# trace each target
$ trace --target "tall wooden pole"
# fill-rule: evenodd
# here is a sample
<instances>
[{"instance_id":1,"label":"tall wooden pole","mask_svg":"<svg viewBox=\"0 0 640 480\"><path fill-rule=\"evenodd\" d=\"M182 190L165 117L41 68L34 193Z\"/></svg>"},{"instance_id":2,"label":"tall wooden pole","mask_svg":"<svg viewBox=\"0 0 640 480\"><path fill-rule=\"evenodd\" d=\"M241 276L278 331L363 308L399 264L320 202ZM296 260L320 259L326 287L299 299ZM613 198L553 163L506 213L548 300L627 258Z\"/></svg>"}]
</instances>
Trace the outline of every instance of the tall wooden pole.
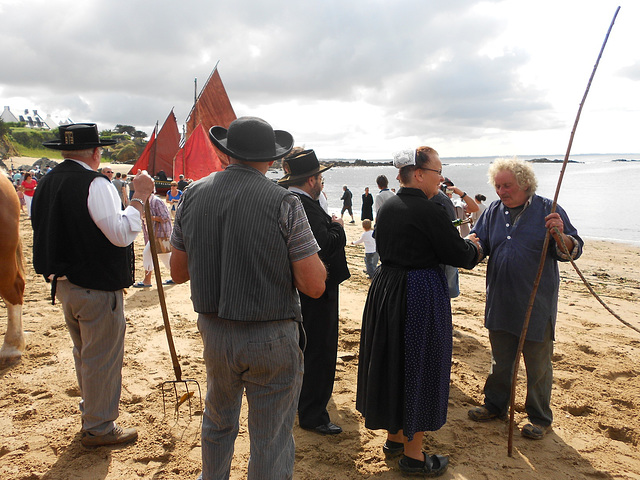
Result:
<instances>
[{"instance_id":1,"label":"tall wooden pole","mask_svg":"<svg viewBox=\"0 0 640 480\"><path fill-rule=\"evenodd\" d=\"M530 318L541 277L546 259L547 249L549 245L549 232L547 231L545 236L538 270L529 301L522 329L516 354L511 386L509 431L508 438L508 456L512 457L515 404L516 386L520 360L526 337ZM563 163L556 190L552 206L552 213L556 211L557 200L568 161L574 137L583 107L605 47L619 11L620 7L618 6L610 25L596 61L585 92L581 101L571 134L568 146Z\"/></svg>"}]
</instances>

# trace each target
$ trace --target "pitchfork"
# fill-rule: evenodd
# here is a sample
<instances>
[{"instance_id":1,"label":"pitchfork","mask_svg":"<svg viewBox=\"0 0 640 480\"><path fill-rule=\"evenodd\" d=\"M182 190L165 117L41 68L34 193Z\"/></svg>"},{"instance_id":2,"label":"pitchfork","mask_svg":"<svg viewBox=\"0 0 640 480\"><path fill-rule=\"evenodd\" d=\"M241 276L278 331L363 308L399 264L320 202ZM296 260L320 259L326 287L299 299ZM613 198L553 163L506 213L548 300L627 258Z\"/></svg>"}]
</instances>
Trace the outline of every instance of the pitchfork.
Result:
<instances>
[{"instance_id":1,"label":"pitchfork","mask_svg":"<svg viewBox=\"0 0 640 480\"><path fill-rule=\"evenodd\" d=\"M173 390L176 400L175 415L177 419L179 406L188 401L189 407L189 416L192 416L191 398L195 393L195 389L190 392L189 385L194 383L198 390L200 406L200 411L202 411L202 400L201 391L198 381L191 379L182 379L182 371L177 357L170 326L163 287L158 258L155 238L154 225L150 209L149 199L145 204L145 215L150 246L159 298L164 324L166 334L176 380L163 382L161 386L163 401L163 412L166 416L165 397L166 386ZM178 398L178 384L184 385L185 393Z\"/></svg>"}]
</instances>

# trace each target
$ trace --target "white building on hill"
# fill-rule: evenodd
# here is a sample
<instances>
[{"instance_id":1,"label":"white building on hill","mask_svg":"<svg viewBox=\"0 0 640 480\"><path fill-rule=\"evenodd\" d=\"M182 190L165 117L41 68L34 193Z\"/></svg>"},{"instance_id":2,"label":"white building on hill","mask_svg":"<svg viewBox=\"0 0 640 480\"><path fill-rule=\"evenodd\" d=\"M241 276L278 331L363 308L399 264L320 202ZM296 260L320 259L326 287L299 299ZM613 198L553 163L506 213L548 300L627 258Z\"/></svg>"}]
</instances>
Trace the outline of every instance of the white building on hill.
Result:
<instances>
[{"instance_id":1,"label":"white building on hill","mask_svg":"<svg viewBox=\"0 0 640 480\"><path fill-rule=\"evenodd\" d=\"M26 127L50 130L57 129L61 125L73 123L70 119L65 120L61 122L57 122L49 115L47 115L46 120L39 115L37 110L33 110L25 109L23 114L14 115L9 106L4 106L4 110L0 116L0 119L6 123L11 123L24 122Z\"/></svg>"}]
</instances>

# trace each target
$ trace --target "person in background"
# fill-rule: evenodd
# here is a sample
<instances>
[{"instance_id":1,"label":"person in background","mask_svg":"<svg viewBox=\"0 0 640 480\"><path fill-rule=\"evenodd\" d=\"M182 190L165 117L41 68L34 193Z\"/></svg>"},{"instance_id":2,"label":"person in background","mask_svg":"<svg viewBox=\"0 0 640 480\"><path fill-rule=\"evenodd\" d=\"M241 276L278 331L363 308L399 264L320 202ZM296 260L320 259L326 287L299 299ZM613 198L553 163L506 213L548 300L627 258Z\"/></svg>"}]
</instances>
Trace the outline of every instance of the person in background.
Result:
<instances>
[{"instance_id":1,"label":"person in background","mask_svg":"<svg viewBox=\"0 0 640 480\"><path fill-rule=\"evenodd\" d=\"M32 203L36 187L38 183L31 172L25 173L23 181L21 182L20 189L23 194L27 211L28 216L31 217L31 211Z\"/></svg>"},{"instance_id":2,"label":"person in background","mask_svg":"<svg viewBox=\"0 0 640 480\"><path fill-rule=\"evenodd\" d=\"M209 137L215 146L231 158L226 169L195 182L187 188L177 212L172 235L171 276L176 283L190 282L191 296L204 346L203 354L207 373L207 389L202 429L202 478L206 480L229 478L235 440L239 430L239 418L244 392L248 402L248 425L251 451L247 479L292 479L295 454L295 444L292 432L303 374L303 356L299 344L299 323L302 319L298 291L315 298L321 296L325 289L326 270L318 255L319 248L310 228L299 198L264 176L273 162L287 154L293 146L293 138L287 131L275 130L264 120L254 117L239 117L227 129L216 125L209 130Z\"/></svg>"},{"instance_id":3,"label":"person in background","mask_svg":"<svg viewBox=\"0 0 640 480\"><path fill-rule=\"evenodd\" d=\"M452 199L455 211L455 219L464 220L472 213L477 212L479 208L476 202L465 192L455 185L449 178L445 177L443 184L442 184L445 188L445 193L451 200L453 194L459 195L459 200L453 201ZM470 233L470 226L466 223L464 223L459 226L460 235L464 238Z\"/></svg>"},{"instance_id":4,"label":"person in background","mask_svg":"<svg viewBox=\"0 0 640 480\"><path fill-rule=\"evenodd\" d=\"M352 243L352 245L364 244L365 250L365 264L366 268L365 272L367 273L369 279L372 279L376 269L380 257L376 251L376 243L373 237L372 223L370 219L362 220L363 232L358 240Z\"/></svg>"},{"instance_id":5,"label":"person in background","mask_svg":"<svg viewBox=\"0 0 640 480\"><path fill-rule=\"evenodd\" d=\"M376 180L377 185L380 190L378 194L375 198L374 208L376 213L376 219L380 209L385 202L387 200L395 195L388 187L388 178L384 175L379 175Z\"/></svg>"},{"instance_id":6,"label":"person in background","mask_svg":"<svg viewBox=\"0 0 640 480\"><path fill-rule=\"evenodd\" d=\"M369 187L365 187L365 192L362 196L361 220L370 219L368 220L373 220L373 206L374 200L373 196L369 192Z\"/></svg>"},{"instance_id":7,"label":"person in background","mask_svg":"<svg viewBox=\"0 0 640 480\"><path fill-rule=\"evenodd\" d=\"M21 213L24 213L24 208L26 205L26 201L24 197L24 194L22 190L21 185L23 178L22 169L13 173L12 180L18 196L20 205Z\"/></svg>"},{"instance_id":8,"label":"person in background","mask_svg":"<svg viewBox=\"0 0 640 480\"><path fill-rule=\"evenodd\" d=\"M131 180L126 173L123 173L121 179L122 177L123 185L122 196L123 202L123 206L128 206L130 198L130 186Z\"/></svg>"},{"instance_id":9,"label":"person in background","mask_svg":"<svg viewBox=\"0 0 640 480\"><path fill-rule=\"evenodd\" d=\"M187 187L189 183L185 178L183 174L180 174L179 176L179 180L177 184L178 190L183 191Z\"/></svg>"},{"instance_id":10,"label":"person in background","mask_svg":"<svg viewBox=\"0 0 640 480\"><path fill-rule=\"evenodd\" d=\"M17 170L19 171L15 171L12 177L13 183L16 187L19 186L22 181L23 176L22 171L23 170Z\"/></svg>"},{"instance_id":11,"label":"person in background","mask_svg":"<svg viewBox=\"0 0 640 480\"><path fill-rule=\"evenodd\" d=\"M52 301L57 297L61 304L66 324L73 342L73 354L81 398L82 435L81 442L84 446L97 446L127 443L135 440L138 435L135 428L124 428L114 423L119 414L126 321L124 313L123 290L131 285L134 279L134 256L132 244L141 229L141 220L144 204L153 190L153 179L143 172L136 175L137 196L123 212L120 206L120 198L107 177L98 173L103 145L113 145L116 141L100 139L96 123L59 126L59 140L42 143L46 147L61 151L64 160L42 179L33 199L33 264L36 272L43 275L52 286Z\"/></svg>"},{"instance_id":12,"label":"person in background","mask_svg":"<svg viewBox=\"0 0 640 480\"><path fill-rule=\"evenodd\" d=\"M135 185L133 181L131 180L129 183L129 191L128 198L130 202L135 195Z\"/></svg>"},{"instance_id":13,"label":"person in background","mask_svg":"<svg viewBox=\"0 0 640 480\"><path fill-rule=\"evenodd\" d=\"M341 220L346 210L351 217L351 223L356 223L353 216L352 205L352 193L345 184L343 187L343 194L341 198L343 202L343 206L341 212Z\"/></svg>"},{"instance_id":14,"label":"person in background","mask_svg":"<svg viewBox=\"0 0 640 480\"><path fill-rule=\"evenodd\" d=\"M179 203L183 193L182 191L178 189L178 183L173 180L170 184L170 189L166 195L166 202L171 205L170 209L171 213L171 216L175 217L176 207Z\"/></svg>"},{"instance_id":15,"label":"person in background","mask_svg":"<svg viewBox=\"0 0 640 480\"><path fill-rule=\"evenodd\" d=\"M516 158L495 160L489 168L489 178L499 198L486 209L473 228L470 238L479 242L483 256L488 256L486 286L485 326L488 330L492 356L490 373L484 386L485 404L469 410L468 415L473 421L484 421L505 417L510 400L512 376L516 355L534 281L537 276L545 237L548 231L553 239L544 255L546 259L530 318L523 351L527 377L527 392L525 407L529 420L521 430L523 436L532 439L542 439L549 430L553 419L550 402L553 379L552 362L553 346L560 278L557 262L580 258L583 242L563 209L558 204L556 213L551 213L553 201L536 195L537 181L532 166Z\"/></svg>"},{"instance_id":16,"label":"person in background","mask_svg":"<svg viewBox=\"0 0 640 480\"><path fill-rule=\"evenodd\" d=\"M171 217L168 209L165 203L154 194L149 197L149 205L156 243L156 249L158 260L163 262L166 268L170 269L170 262L171 250L170 239L172 231ZM136 282L132 287L139 288L151 287L151 279L154 272L154 268L148 231L149 226L146 223L146 216L143 225L143 229L145 245L143 252L143 266L145 274L143 280ZM166 285L174 284L173 280L169 279L163 282Z\"/></svg>"},{"instance_id":17,"label":"person in background","mask_svg":"<svg viewBox=\"0 0 640 480\"><path fill-rule=\"evenodd\" d=\"M486 196L479 193L475 195L474 199L478 207L478 211L471 213L471 225L475 225L480 216L484 211L488 207L482 202L486 201Z\"/></svg>"},{"instance_id":18,"label":"person in background","mask_svg":"<svg viewBox=\"0 0 640 480\"><path fill-rule=\"evenodd\" d=\"M111 167L103 167L100 171L99 173L101 173L106 176L110 183L111 181L112 183L114 173Z\"/></svg>"},{"instance_id":19,"label":"person in background","mask_svg":"<svg viewBox=\"0 0 640 480\"><path fill-rule=\"evenodd\" d=\"M300 198L314 236L320 248L319 257L326 266L328 272L324 294L316 299L304 294L300 293L300 299L306 342L304 349L304 377L298 405L298 417L300 427L325 435L341 434L342 428L331 421L326 405L331 399L335 377L338 342L339 318L339 284L350 277L345 254L346 236L343 226L343 221L335 216L330 217L320 206L318 200L322 190L322 173L332 167L320 165L314 150L304 150L296 154L284 158L283 165L285 176L277 182Z\"/></svg>"},{"instance_id":20,"label":"person in background","mask_svg":"<svg viewBox=\"0 0 640 480\"><path fill-rule=\"evenodd\" d=\"M123 209L126 204L126 202L123 196L124 187L125 183L122 179L122 175L119 171L115 173L115 178L113 179L111 183L113 184L116 189L121 200L121 206Z\"/></svg>"},{"instance_id":21,"label":"person in background","mask_svg":"<svg viewBox=\"0 0 640 480\"><path fill-rule=\"evenodd\" d=\"M356 408L365 417L365 426L370 429L385 429L388 437L382 449L387 458L403 455L399 462L402 473L434 477L444 474L448 465L448 456L430 455L422 451L423 432L439 430L446 422L449 394L452 347L452 317L446 278L439 263L471 268L477 264L477 246L471 241L462 239L442 207L429 200L439 192L442 168L438 153L432 148L424 146L414 150L406 150L394 155L394 164L399 170L400 189L396 196L386 201L377 218L376 243L381 262L369 289L363 315L359 354Z\"/></svg>"},{"instance_id":22,"label":"person in background","mask_svg":"<svg viewBox=\"0 0 640 480\"><path fill-rule=\"evenodd\" d=\"M430 199L444 208L452 222L458 220L463 220L466 216L465 210L460 202L453 203L452 196L455 192L460 198L464 198L465 202L469 201L468 195L459 188L454 186L453 182L449 178L444 177L437 195ZM450 298L457 298L460 294L459 274L458 270L454 265L441 265L445 273L448 282ZM469 230L467 225L463 223L462 227L466 227L466 234ZM463 238L467 236L462 234L463 230L459 229L460 234Z\"/></svg>"},{"instance_id":23,"label":"person in background","mask_svg":"<svg viewBox=\"0 0 640 480\"><path fill-rule=\"evenodd\" d=\"M325 213L329 214L329 210L328 199L325 191L324 190L324 177L322 180L322 186L323 190L321 192L318 200L320 205L325 212Z\"/></svg>"}]
</instances>

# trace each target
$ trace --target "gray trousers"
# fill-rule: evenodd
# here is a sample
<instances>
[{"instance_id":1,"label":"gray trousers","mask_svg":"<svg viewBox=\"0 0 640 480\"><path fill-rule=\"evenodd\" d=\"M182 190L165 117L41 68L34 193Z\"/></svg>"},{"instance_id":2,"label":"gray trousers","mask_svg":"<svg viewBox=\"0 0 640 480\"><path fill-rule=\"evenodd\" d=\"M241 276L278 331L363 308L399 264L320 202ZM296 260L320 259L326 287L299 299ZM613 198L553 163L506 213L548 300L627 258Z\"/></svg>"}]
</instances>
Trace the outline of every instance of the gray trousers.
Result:
<instances>
[{"instance_id":1,"label":"gray trousers","mask_svg":"<svg viewBox=\"0 0 640 480\"><path fill-rule=\"evenodd\" d=\"M124 315L122 290L111 292L84 288L76 285L67 280L57 280L57 297L62 305L65 319L73 344L73 353L77 378L82 398L80 405L82 416L82 430L95 435L104 435L111 431L119 414L118 410L121 391L122 378L121 374L124 352L124 340L126 324Z\"/></svg>"},{"instance_id":2,"label":"gray trousers","mask_svg":"<svg viewBox=\"0 0 640 480\"><path fill-rule=\"evenodd\" d=\"M296 321L246 322L223 320L214 315L199 314L198 325L204 344L204 358L207 371L207 389L202 431L202 480L217 480L229 478L235 440L239 430L239 418L242 402L243 391L245 391L248 405L248 428L250 436L250 458L248 468L248 480L268 479L279 480L292 479L295 454L295 445L292 431L303 375L303 356L298 344L299 333Z\"/></svg>"},{"instance_id":3,"label":"gray trousers","mask_svg":"<svg viewBox=\"0 0 640 480\"><path fill-rule=\"evenodd\" d=\"M525 403L525 409L531 422L543 426L550 426L553 420L553 415L550 405L553 376L552 356L553 352L553 329L549 321L545 334L544 342L524 341L523 355L527 376L527 393ZM500 415L506 414L509 406L513 372L519 337L504 331L489 331L489 337L492 349L492 367L484 388L486 408L493 413Z\"/></svg>"}]
</instances>

